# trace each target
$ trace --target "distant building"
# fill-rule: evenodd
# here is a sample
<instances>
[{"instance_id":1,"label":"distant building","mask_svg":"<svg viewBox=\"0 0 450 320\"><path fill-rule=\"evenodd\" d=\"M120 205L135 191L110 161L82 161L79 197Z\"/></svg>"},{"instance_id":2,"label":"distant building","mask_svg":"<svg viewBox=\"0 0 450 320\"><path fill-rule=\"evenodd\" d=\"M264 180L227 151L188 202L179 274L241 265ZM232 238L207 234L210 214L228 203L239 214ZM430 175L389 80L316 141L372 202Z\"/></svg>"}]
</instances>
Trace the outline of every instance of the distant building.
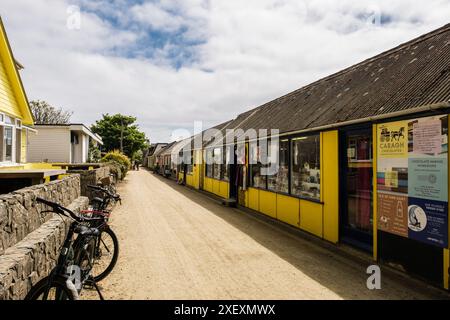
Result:
<instances>
[{"instance_id":1,"label":"distant building","mask_svg":"<svg viewBox=\"0 0 450 320\"><path fill-rule=\"evenodd\" d=\"M30 136L29 144L28 159L29 162L41 162L64 163L84 163L88 162L88 155L90 140L95 144L103 144L102 139L83 124L61 124L55 125L51 124L49 125L37 125L33 126L39 131L37 135Z\"/></svg>"},{"instance_id":2,"label":"distant building","mask_svg":"<svg viewBox=\"0 0 450 320\"><path fill-rule=\"evenodd\" d=\"M150 169L154 169L157 163L157 159L156 155L164 148L169 144L166 143L155 143L150 146L148 151L147 156L144 160L144 162L147 166Z\"/></svg>"}]
</instances>

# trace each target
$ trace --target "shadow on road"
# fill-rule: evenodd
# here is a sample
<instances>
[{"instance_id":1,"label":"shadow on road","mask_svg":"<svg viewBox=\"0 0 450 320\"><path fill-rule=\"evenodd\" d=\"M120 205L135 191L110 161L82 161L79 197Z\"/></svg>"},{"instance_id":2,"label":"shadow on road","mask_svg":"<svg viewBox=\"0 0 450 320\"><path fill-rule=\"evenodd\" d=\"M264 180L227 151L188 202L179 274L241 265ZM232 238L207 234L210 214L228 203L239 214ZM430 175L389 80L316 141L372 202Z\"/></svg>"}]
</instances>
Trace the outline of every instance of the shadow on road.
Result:
<instances>
[{"instance_id":1,"label":"shadow on road","mask_svg":"<svg viewBox=\"0 0 450 320\"><path fill-rule=\"evenodd\" d=\"M274 223L265 218L260 218L239 209L226 207L200 192L185 186L180 186L176 182L146 170L141 171L146 174L151 175L169 187L174 191L186 197L187 201L192 201L201 206L227 223L244 233L263 246L323 286L331 290L344 299L405 299L409 298L432 299L450 299L449 295L444 291L416 281L410 281L402 277L382 274L382 290L368 290L366 286L367 276L366 271L367 265L320 246L301 236L301 231L296 235L283 229L278 223Z\"/></svg>"}]
</instances>

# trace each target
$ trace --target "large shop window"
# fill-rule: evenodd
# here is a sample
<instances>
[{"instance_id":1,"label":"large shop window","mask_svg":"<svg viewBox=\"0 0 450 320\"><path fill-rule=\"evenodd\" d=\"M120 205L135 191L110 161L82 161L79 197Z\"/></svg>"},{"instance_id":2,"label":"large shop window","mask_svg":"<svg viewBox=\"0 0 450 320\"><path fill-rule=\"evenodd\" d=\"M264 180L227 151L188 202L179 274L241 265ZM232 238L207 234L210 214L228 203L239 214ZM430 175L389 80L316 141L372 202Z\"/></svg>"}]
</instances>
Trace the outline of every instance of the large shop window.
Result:
<instances>
[{"instance_id":1,"label":"large shop window","mask_svg":"<svg viewBox=\"0 0 450 320\"><path fill-rule=\"evenodd\" d=\"M216 179L220 180L221 178L221 165L223 161L222 154L222 148L214 148L213 153L214 164L213 165L213 177Z\"/></svg>"},{"instance_id":2,"label":"large shop window","mask_svg":"<svg viewBox=\"0 0 450 320\"><path fill-rule=\"evenodd\" d=\"M213 151L212 149L208 149L207 151L206 149L206 165L205 163L206 171L206 176L210 178L213 178Z\"/></svg>"},{"instance_id":3,"label":"large shop window","mask_svg":"<svg viewBox=\"0 0 450 320\"><path fill-rule=\"evenodd\" d=\"M230 160L232 153L232 146L226 146L224 149L225 151L223 155L222 171L223 175L223 180L228 181L229 181L229 165L231 161Z\"/></svg>"},{"instance_id":4,"label":"large shop window","mask_svg":"<svg viewBox=\"0 0 450 320\"><path fill-rule=\"evenodd\" d=\"M279 151L278 162L279 164L277 172L275 174L268 176L268 189L272 191L283 193L289 193L289 139L284 139L279 141ZM269 142L269 155L271 151L271 145Z\"/></svg>"},{"instance_id":5,"label":"large shop window","mask_svg":"<svg viewBox=\"0 0 450 320\"><path fill-rule=\"evenodd\" d=\"M293 195L310 198L317 200L320 200L320 134L294 138L292 140L292 164L291 187L291 192Z\"/></svg>"},{"instance_id":6,"label":"large shop window","mask_svg":"<svg viewBox=\"0 0 450 320\"><path fill-rule=\"evenodd\" d=\"M262 148L263 144L259 141L257 142L259 143L253 142L249 144L250 168L250 186L252 187L266 189L267 187L267 176L263 174L265 172L262 170L265 166L262 163L262 155L263 157ZM267 144L264 145L267 147Z\"/></svg>"},{"instance_id":7,"label":"large shop window","mask_svg":"<svg viewBox=\"0 0 450 320\"><path fill-rule=\"evenodd\" d=\"M193 173L194 159L194 153L192 149L190 152L190 159L185 159L186 161L187 164L188 162L187 169L187 174L191 174Z\"/></svg>"}]
</instances>

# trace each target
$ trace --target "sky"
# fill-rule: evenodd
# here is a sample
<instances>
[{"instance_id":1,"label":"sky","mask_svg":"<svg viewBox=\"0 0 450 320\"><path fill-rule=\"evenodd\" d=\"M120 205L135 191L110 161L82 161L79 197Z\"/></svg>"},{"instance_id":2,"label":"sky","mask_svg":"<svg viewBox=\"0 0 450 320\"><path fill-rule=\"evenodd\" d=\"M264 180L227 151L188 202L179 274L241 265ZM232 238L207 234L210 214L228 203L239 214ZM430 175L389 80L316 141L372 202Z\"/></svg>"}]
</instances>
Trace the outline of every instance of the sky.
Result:
<instances>
[{"instance_id":1,"label":"sky","mask_svg":"<svg viewBox=\"0 0 450 320\"><path fill-rule=\"evenodd\" d=\"M138 124L152 142L167 142L193 131L194 121L202 121L204 129L234 118L241 113L439 27L449 22L450 0L411 1L407 0L339 0L153 0L1 0L0 10L15 57L25 67L21 74L29 100L44 99L54 106L73 111L72 122L91 124L105 113L121 113L137 117Z\"/></svg>"}]
</instances>

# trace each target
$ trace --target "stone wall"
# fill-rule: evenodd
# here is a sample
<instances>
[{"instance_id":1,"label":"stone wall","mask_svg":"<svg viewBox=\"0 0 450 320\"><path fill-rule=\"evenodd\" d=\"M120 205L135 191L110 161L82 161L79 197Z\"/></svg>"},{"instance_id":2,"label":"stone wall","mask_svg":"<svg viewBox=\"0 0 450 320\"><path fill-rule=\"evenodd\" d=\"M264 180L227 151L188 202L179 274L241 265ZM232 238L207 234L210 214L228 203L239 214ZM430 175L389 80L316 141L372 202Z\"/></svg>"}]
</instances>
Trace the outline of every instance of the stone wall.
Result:
<instances>
[{"instance_id":1,"label":"stone wall","mask_svg":"<svg viewBox=\"0 0 450 320\"><path fill-rule=\"evenodd\" d=\"M37 196L60 203L76 212L87 207L88 201L87 197L80 197L80 175L72 175L61 180L51 182L47 184L34 186L19 190L6 195L0 195L0 300L9 299L23 299L31 286L48 274L55 264L59 254L59 249L63 242L66 234L69 221L51 213L43 213L44 205L35 202L35 197Z\"/></svg>"},{"instance_id":2,"label":"stone wall","mask_svg":"<svg viewBox=\"0 0 450 320\"><path fill-rule=\"evenodd\" d=\"M80 176L81 195L87 197L90 199L96 194L86 186L91 185L96 185L100 180L104 178L109 177L110 171L109 166L103 166L98 168L90 170L69 170L66 172L70 173L79 174Z\"/></svg>"}]
</instances>

